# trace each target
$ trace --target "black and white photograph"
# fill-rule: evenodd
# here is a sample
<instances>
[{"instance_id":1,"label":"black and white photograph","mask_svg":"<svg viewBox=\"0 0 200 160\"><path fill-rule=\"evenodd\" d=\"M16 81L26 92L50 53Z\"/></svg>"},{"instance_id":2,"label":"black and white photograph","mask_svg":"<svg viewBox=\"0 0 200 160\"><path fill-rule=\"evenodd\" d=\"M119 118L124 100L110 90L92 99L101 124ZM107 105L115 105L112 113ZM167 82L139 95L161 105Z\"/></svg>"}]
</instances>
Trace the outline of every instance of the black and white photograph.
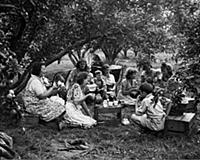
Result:
<instances>
[{"instance_id":1,"label":"black and white photograph","mask_svg":"<svg viewBox=\"0 0 200 160\"><path fill-rule=\"evenodd\" d=\"M200 159L200 0L0 0L0 160L10 159L15 160L159 160L188 159L195 160Z\"/></svg>"}]
</instances>

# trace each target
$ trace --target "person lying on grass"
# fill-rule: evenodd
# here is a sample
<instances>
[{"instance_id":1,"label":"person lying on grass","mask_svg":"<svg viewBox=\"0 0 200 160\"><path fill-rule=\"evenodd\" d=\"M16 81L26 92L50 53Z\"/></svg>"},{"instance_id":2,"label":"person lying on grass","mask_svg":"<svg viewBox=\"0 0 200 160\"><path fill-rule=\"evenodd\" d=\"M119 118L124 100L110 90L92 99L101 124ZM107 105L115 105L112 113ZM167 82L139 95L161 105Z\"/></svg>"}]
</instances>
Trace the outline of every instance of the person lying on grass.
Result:
<instances>
[{"instance_id":1,"label":"person lying on grass","mask_svg":"<svg viewBox=\"0 0 200 160\"><path fill-rule=\"evenodd\" d=\"M143 83L140 87L141 94L139 98L138 96L138 101L139 99L140 98L142 99L141 104L138 102L136 104L136 109L135 113L131 115L131 119L135 122L139 124L144 127L154 131L159 131L164 129L164 127L165 119L166 115L164 111L163 106L158 98L155 98L152 92L153 92L153 87L151 84L147 83Z\"/></svg>"}]
</instances>

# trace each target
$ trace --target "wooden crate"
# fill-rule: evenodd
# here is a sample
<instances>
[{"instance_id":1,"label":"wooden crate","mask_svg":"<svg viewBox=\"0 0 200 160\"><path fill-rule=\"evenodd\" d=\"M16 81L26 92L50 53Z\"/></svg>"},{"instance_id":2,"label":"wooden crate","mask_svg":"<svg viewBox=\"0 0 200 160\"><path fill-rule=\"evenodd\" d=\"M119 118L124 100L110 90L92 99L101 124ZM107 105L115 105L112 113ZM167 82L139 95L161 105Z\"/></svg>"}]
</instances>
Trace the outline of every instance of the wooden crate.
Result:
<instances>
[{"instance_id":1,"label":"wooden crate","mask_svg":"<svg viewBox=\"0 0 200 160\"><path fill-rule=\"evenodd\" d=\"M199 102L197 99L196 100L190 101L189 102L186 106L185 108L185 112L190 113L196 113L197 111L197 106Z\"/></svg>"},{"instance_id":2,"label":"wooden crate","mask_svg":"<svg viewBox=\"0 0 200 160\"><path fill-rule=\"evenodd\" d=\"M99 119L99 115L101 114L105 114L112 113L116 114L118 120L119 119L121 123L122 117L122 110L124 108L120 105L117 107L107 107L105 108L100 105L95 105L94 110L94 119L96 119L98 123Z\"/></svg>"},{"instance_id":3,"label":"wooden crate","mask_svg":"<svg viewBox=\"0 0 200 160\"><path fill-rule=\"evenodd\" d=\"M166 134L181 135L190 135L194 129L195 127L195 118L196 114L194 113L185 113L181 116L169 116L166 118L165 125L165 132Z\"/></svg>"},{"instance_id":4,"label":"wooden crate","mask_svg":"<svg viewBox=\"0 0 200 160\"><path fill-rule=\"evenodd\" d=\"M23 120L22 121L22 125L25 127L30 127L37 126L39 122L39 116L37 115L29 114L25 114Z\"/></svg>"}]
</instances>

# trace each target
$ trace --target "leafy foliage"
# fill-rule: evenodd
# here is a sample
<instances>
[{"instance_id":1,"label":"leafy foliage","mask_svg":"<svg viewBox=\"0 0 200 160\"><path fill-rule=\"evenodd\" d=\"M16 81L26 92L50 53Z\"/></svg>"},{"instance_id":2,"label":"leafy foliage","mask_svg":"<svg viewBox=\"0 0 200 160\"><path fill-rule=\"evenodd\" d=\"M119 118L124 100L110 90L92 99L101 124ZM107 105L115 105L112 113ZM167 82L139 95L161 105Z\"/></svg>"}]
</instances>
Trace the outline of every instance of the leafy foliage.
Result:
<instances>
[{"instance_id":1,"label":"leafy foliage","mask_svg":"<svg viewBox=\"0 0 200 160\"><path fill-rule=\"evenodd\" d=\"M199 6L200 2L196 1L188 1L184 2L184 1L180 3L180 7L177 8L175 13L176 17L176 23L173 23L172 28L177 28L176 33L178 36L183 38L179 38L179 51L177 57L182 60L181 66L177 73L185 85L194 88L199 89L199 78L200 80L199 74L200 62L199 64L200 59L199 54L199 48L200 40L199 31L200 14L200 10Z\"/></svg>"},{"instance_id":2,"label":"leafy foliage","mask_svg":"<svg viewBox=\"0 0 200 160\"><path fill-rule=\"evenodd\" d=\"M198 59L198 37L199 13L198 2L181 0L176 2L171 0L163 1L141 0L142 1L132 0L125 1L123 0L108 1L88 0L71 0L65 1L47 0L43 1L35 0L22 0L18 1L2 0L0 7L2 8L1 13L0 29L6 40L1 40L1 56L5 59L13 57L14 61L7 66L14 74L18 73L22 74L26 72L22 68L29 68L31 63L43 58L47 59L47 65L56 60L60 60L67 53L74 64L81 58L86 56L87 53L92 53L99 49L104 53L108 62L113 64L115 59L121 51L125 52L129 49L133 50L136 55L140 55L139 60L143 61L141 57L147 57L151 59L155 53L167 52L168 53L175 53L179 52L180 57L185 57L185 59L196 57ZM11 69L11 64L16 64L14 68L15 71ZM0 76L7 79L8 75ZM7 63L4 59L2 65ZM191 54L196 53L194 57Z\"/></svg>"},{"instance_id":3,"label":"leafy foliage","mask_svg":"<svg viewBox=\"0 0 200 160\"><path fill-rule=\"evenodd\" d=\"M1 10L0 11L0 32L1 36L0 43L0 54L1 58L0 65L1 75L0 73L1 86L1 91L0 95L8 91L8 89L12 87L13 79L18 75L16 82L20 77L22 70L22 66L29 65L34 59L27 61L23 60L24 55L32 50L31 43L36 32L37 27L41 25L41 20L43 16L41 7L45 5L38 1L37 5L32 1L15 1L3 0L0 5Z\"/></svg>"}]
</instances>

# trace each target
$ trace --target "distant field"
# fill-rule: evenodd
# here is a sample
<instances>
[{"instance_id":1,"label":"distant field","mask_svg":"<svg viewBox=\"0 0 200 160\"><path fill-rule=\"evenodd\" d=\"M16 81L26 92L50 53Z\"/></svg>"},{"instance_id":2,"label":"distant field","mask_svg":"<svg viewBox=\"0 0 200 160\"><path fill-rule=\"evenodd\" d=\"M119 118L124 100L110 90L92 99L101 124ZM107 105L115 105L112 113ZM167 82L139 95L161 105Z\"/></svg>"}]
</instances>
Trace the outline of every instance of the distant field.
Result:
<instances>
[{"instance_id":1,"label":"distant field","mask_svg":"<svg viewBox=\"0 0 200 160\"><path fill-rule=\"evenodd\" d=\"M70 69L73 68L73 64L72 63L68 57L69 56L64 56L66 57L63 57L59 65L57 61L56 61L50 65L48 66L47 66L46 70L47 68L47 72L54 72L65 71Z\"/></svg>"},{"instance_id":2,"label":"distant field","mask_svg":"<svg viewBox=\"0 0 200 160\"><path fill-rule=\"evenodd\" d=\"M69 56L65 56L65 58L64 56L59 64L58 65L58 61L56 61L50 65L49 66L48 65L46 69L47 71L47 76L51 81L52 79L54 74L58 72L68 73L66 72L74 67L72 63L68 57Z\"/></svg>"}]
</instances>

